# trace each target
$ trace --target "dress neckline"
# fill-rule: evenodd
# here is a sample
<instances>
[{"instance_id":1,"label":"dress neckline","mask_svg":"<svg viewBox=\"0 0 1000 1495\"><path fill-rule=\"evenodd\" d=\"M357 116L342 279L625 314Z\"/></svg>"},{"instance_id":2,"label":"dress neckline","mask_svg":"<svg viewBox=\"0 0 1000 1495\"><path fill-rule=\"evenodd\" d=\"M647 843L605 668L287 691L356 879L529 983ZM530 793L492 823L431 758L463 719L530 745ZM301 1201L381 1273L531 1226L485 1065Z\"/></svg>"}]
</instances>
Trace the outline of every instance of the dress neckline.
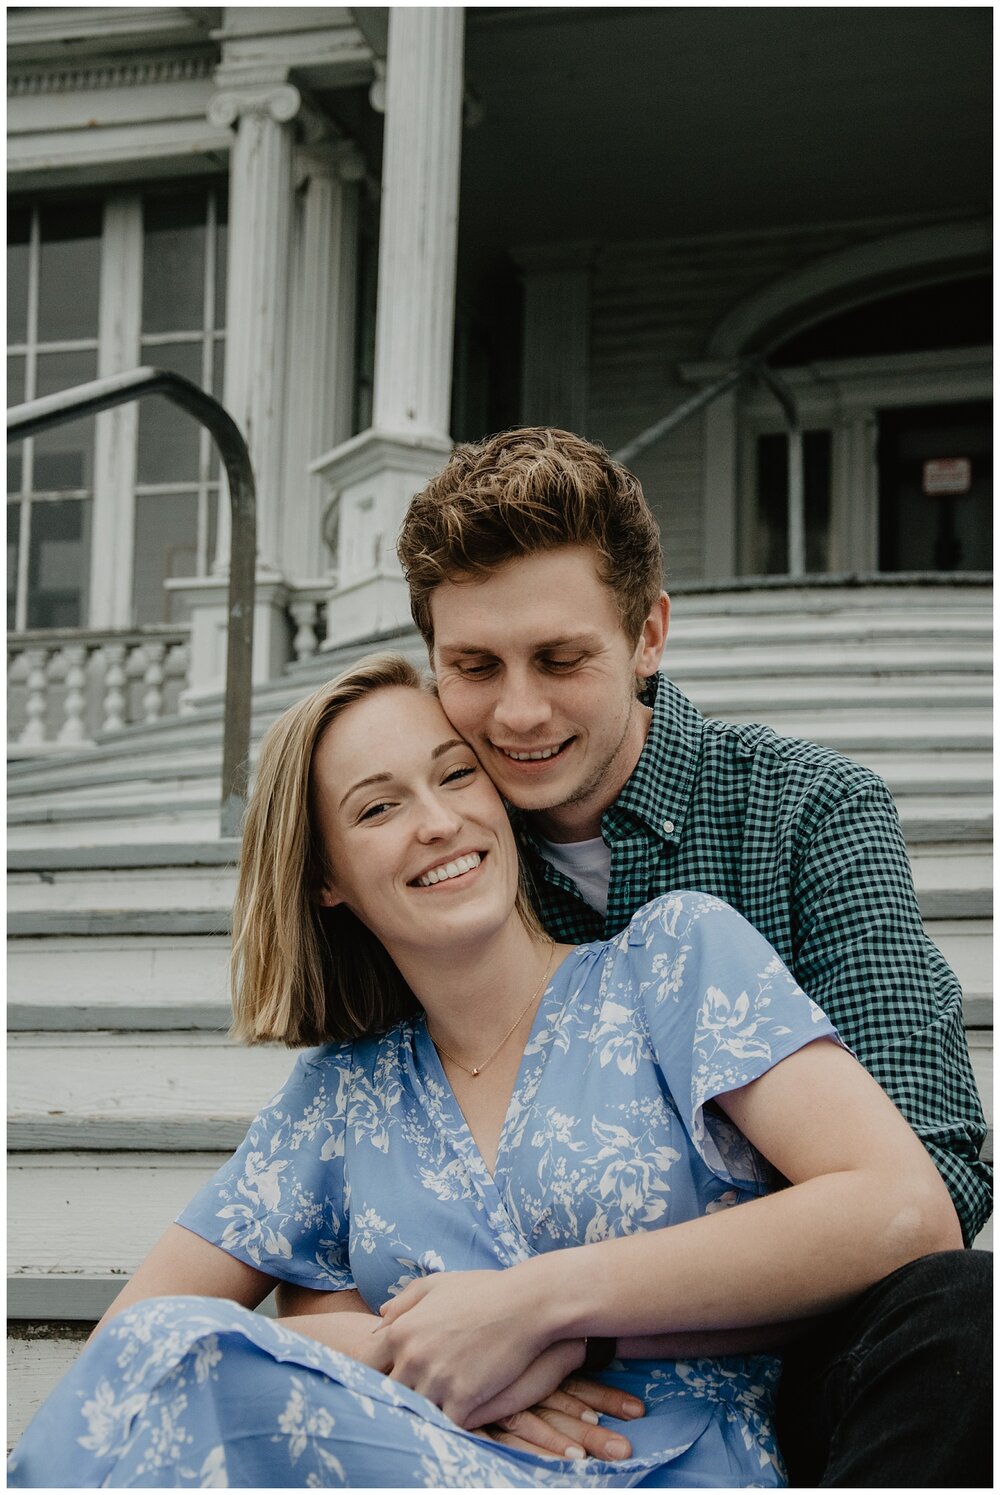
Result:
<instances>
[{"instance_id":1,"label":"dress neckline","mask_svg":"<svg viewBox=\"0 0 1000 1495\"><path fill-rule=\"evenodd\" d=\"M551 1023L561 1012L567 999L572 971L576 969L581 953L592 947L580 945L568 952L553 970L541 995L520 1060L500 1131L494 1171L490 1171L467 1122L443 1063L422 1016L413 1022L413 1050L418 1074L431 1082L427 1095L429 1112L445 1130L467 1164L492 1193L497 1193L507 1174L507 1136L523 1107L525 1089L533 1095L538 1086L552 1039Z\"/></svg>"}]
</instances>

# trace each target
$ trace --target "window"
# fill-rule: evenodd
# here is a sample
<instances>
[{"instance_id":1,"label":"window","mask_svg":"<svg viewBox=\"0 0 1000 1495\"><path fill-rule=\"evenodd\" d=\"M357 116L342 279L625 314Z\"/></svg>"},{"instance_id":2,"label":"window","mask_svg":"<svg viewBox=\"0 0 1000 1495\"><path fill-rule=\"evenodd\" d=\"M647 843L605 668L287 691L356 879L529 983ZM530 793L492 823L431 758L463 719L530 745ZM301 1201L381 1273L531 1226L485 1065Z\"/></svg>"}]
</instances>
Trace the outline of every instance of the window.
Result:
<instances>
[{"instance_id":1,"label":"window","mask_svg":"<svg viewBox=\"0 0 1000 1495\"><path fill-rule=\"evenodd\" d=\"M213 191L143 198L143 249L141 363L178 372L221 398L222 391L225 298L226 226L221 195ZM156 397L141 403L137 453L135 548L133 564L133 617L138 624L177 621L164 581L168 577L209 574L214 553L221 466L211 437L189 414Z\"/></svg>"},{"instance_id":2,"label":"window","mask_svg":"<svg viewBox=\"0 0 1000 1495\"><path fill-rule=\"evenodd\" d=\"M15 208L8 214L8 398L15 405L93 379L97 374L99 315L101 216L100 205L78 204L52 207ZM90 535L94 496L94 418L69 423L8 448L8 629L81 627L88 615Z\"/></svg>"},{"instance_id":3,"label":"window","mask_svg":"<svg viewBox=\"0 0 1000 1495\"><path fill-rule=\"evenodd\" d=\"M226 250L225 184L200 182L141 196L123 191L99 201L13 204L8 213L8 400L13 405L90 380L102 373L148 364L175 370L220 396L223 376ZM92 623L91 593L101 600L103 621L115 626L177 621L162 582L169 576L208 574L214 552L220 472L211 439L192 418L157 396L141 401L127 441L108 444L102 458L93 416L12 445L8 457L8 628L75 628ZM135 538L123 556L107 540L117 533Z\"/></svg>"},{"instance_id":4,"label":"window","mask_svg":"<svg viewBox=\"0 0 1000 1495\"><path fill-rule=\"evenodd\" d=\"M758 436L756 447L756 519L754 534L756 552L753 558L753 573L761 575L785 574L788 570L788 438L786 433L770 433ZM803 431L803 481L806 571L811 574L829 571L829 539L831 499L831 431L823 429Z\"/></svg>"}]
</instances>

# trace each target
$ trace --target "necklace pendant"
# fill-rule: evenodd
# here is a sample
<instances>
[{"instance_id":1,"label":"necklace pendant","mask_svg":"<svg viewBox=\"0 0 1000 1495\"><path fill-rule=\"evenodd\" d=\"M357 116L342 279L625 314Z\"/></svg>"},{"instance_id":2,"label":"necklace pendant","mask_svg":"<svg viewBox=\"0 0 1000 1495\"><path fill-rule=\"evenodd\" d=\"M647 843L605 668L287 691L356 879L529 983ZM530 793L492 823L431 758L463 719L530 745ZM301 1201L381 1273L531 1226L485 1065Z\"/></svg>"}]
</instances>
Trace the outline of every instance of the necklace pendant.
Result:
<instances>
[{"instance_id":1,"label":"necklace pendant","mask_svg":"<svg viewBox=\"0 0 1000 1495\"><path fill-rule=\"evenodd\" d=\"M480 1073L480 1067L475 1067L470 1071L472 1078L478 1077Z\"/></svg>"}]
</instances>

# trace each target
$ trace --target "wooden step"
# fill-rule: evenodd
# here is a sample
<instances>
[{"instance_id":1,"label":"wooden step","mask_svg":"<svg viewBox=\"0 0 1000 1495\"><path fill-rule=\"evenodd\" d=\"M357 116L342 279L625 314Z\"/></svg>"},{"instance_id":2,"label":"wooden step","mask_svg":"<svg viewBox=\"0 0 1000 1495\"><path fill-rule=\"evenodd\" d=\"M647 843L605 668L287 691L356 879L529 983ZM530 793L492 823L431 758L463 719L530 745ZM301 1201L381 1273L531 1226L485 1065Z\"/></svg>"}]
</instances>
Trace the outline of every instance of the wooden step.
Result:
<instances>
[{"instance_id":1,"label":"wooden step","mask_svg":"<svg viewBox=\"0 0 1000 1495\"><path fill-rule=\"evenodd\" d=\"M169 1151L234 1148L262 1103L280 1088L293 1068L295 1053L276 1044L245 1048L216 1033L25 1032L10 1034L8 1049L8 1149L19 1151L51 1150L72 1146L89 1149Z\"/></svg>"},{"instance_id":2,"label":"wooden step","mask_svg":"<svg viewBox=\"0 0 1000 1495\"><path fill-rule=\"evenodd\" d=\"M58 937L14 940L9 944L7 965L8 997L7 1018L9 1031L156 1030L206 1030L225 1033L231 1020L228 987L229 936L162 936Z\"/></svg>"}]
</instances>

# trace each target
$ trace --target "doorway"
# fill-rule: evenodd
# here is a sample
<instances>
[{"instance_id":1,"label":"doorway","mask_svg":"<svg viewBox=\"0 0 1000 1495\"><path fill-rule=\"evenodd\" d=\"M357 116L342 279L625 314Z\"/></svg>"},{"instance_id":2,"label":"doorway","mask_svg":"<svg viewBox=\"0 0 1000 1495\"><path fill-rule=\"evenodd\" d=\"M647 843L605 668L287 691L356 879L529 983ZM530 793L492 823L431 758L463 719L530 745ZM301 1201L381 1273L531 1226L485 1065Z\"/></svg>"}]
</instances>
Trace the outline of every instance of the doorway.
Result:
<instances>
[{"instance_id":1,"label":"doorway","mask_svg":"<svg viewBox=\"0 0 1000 1495\"><path fill-rule=\"evenodd\" d=\"M879 410L878 425L879 569L885 572L984 572L992 570L992 413L990 400L961 403Z\"/></svg>"}]
</instances>

